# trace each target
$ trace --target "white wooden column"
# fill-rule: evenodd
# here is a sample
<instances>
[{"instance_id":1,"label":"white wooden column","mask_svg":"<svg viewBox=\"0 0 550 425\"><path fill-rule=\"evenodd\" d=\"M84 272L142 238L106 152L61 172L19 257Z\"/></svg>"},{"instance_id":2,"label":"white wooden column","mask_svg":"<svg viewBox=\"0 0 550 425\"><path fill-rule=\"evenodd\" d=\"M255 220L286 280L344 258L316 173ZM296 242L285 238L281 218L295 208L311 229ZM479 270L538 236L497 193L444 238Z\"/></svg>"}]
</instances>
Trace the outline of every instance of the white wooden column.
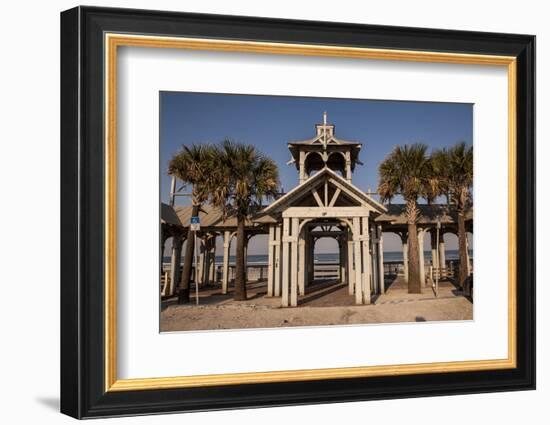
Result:
<instances>
[{"instance_id":1,"label":"white wooden column","mask_svg":"<svg viewBox=\"0 0 550 425\"><path fill-rule=\"evenodd\" d=\"M170 281L166 283L164 292L163 296L170 296L174 294L176 287L179 283L181 272L181 257L182 247L183 241L181 235L177 235L172 238L171 260L170 277Z\"/></svg>"},{"instance_id":2,"label":"white wooden column","mask_svg":"<svg viewBox=\"0 0 550 425\"><path fill-rule=\"evenodd\" d=\"M372 271L373 293L380 294L379 277L378 279L379 273L379 268L378 253L377 244L376 229L374 226L371 230L371 241L370 246L371 244L372 262Z\"/></svg>"},{"instance_id":3,"label":"white wooden column","mask_svg":"<svg viewBox=\"0 0 550 425\"><path fill-rule=\"evenodd\" d=\"M282 247L281 240L281 236L282 230L281 225L277 224L275 227L274 244L274 262L275 260L274 269L274 296L278 298L281 294L281 251Z\"/></svg>"},{"instance_id":4,"label":"white wooden column","mask_svg":"<svg viewBox=\"0 0 550 425\"><path fill-rule=\"evenodd\" d=\"M356 304L363 304L363 297L361 281L362 281L362 269L361 264L362 260L361 249L361 228L360 217L353 217L353 248L354 252L355 274L355 300Z\"/></svg>"},{"instance_id":5,"label":"white wooden column","mask_svg":"<svg viewBox=\"0 0 550 425\"><path fill-rule=\"evenodd\" d=\"M402 239L403 259L403 264L404 276L405 282L408 282L408 270L409 266L408 253L408 240L405 238Z\"/></svg>"},{"instance_id":6,"label":"white wooden column","mask_svg":"<svg viewBox=\"0 0 550 425\"><path fill-rule=\"evenodd\" d=\"M309 239L309 246L308 250L309 252L308 265L307 263L308 269L308 279L306 283L309 285L309 284L315 280L315 257L314 253L315 245L315 240L310 234Z\"/></svg>"},{"instance_id":7,"label":"white wooden column","mask_svg":"<svg viewBox=\"0 0 550 425\"><path fill-rule=\"evenodd\" d=\"M339 243L339 277L340 283L346 283L345 276L345 248L343 247L347 247L347 243L341 235L338 239Z\"/></svg>"},{"instance_id":8,"label":"white wooden column","mask_svg":"<svg viewBox=\"0 0 550 425\"><path fill-rule=\"evenodd\" d=\"M348 287L348 291L349 295L354 295L355 277L353 266L353 250L354 252L353 245L353 239L352 230L348 231L347 250L347 265Z\"/></svg>"},{"instance_id":9,"label":"white wooden column","mask_svg":"<svg viewBox=\"0 0 550 425\"><path fill-rule=\"evenodd\" d=\"M273 288L274 280L274 275L275 271L274 264L274 249L275 247L274 242L274 238L275 232L274 225L270 225L269 228L268 251L268 267L267 290L267 296L272 297L274 293L274 286Z\"/></svg>"},{"instance_id":10,"label":"white wooden column","mask_svg":"<svg viewBox=\"0 0 550 425\"><path fill-rule=\"evenodd\" d=\"M210 271L210 275L209 279L211 283L216 283L216 245L217 237L215 234L212 239L211 246L211 256Z\"/></svg>"},{"instance_id":11,"label":"white wooden column","mask_svg":"<svg viewBox=\"0 0 550 425\"><path fill-rule=\"evenodd\" d=\"M370 265L371 263L369 245L370 241L369 234L369 217L362 217L362 258L363 268L362 281L363 303L366 304L371 304L371 299L370 274L371 274Z\"/></svg>"},{"instance_id":12,"label":"white wooden column","mask_svg":"<svg viewBox=\"0 0 550 425\"><path fill-rule=\"evenodd\" d=\"M441 266L441 268L446 268L445 249L445 244L443 234L444 233L440 230L439 250L439 262Z\"/></svg>"},{"instance_id":13,"label":"white wooden column","mask_svg":"<svg viewBox=\"0 0 550 425\"><path fill-rule=\"evenodd\" d=\"M223 237L223 255L222 278L222 294L227 294L229 277L229 256L230 250L231 232L226 230Z\"/></svg>"},{"instance_id":14,"label":"white wooden column","mask_svg":"<svg viewBox=\"0 0 550 425\"><path fill-rule=\"evenodd\" d=\"M311 261L310 248L310 239L308 229L305 225L303 230L304 234L303 236L304 240L304 292L305 294L305 289L309 284L309 279L310 271L309 262Z\"/></svg>"},{"instance_id":15,"label":"white wooden column","mask_svg":"<svg viewBox=\"0 0 550 425\"><path fill-rule=\"evenodd\" d=\"M305 266L306 268L305 254L306 252L305 247L305 243L304 232L302 231L299 236L298 247L298 291L299 295L305 295L305 283L306 273Z\"/></svg>"},{"instance_id":16,"label":"white wooden column","mask_svg":"<svg viewBox=\"0 0 550 425\"><path fill-rule=\"evenodd\" d=\"M300 150L299 155L299 183L302 184L305 180L306 179L305 172L305 152Z\"/></svg>"},{"instance_id":17,"label":"white wooden column","mask_svg":"<svg viewBox=\"0 0 550 425\"><path fill-rule=\"evenodd\" d=\"M292 234L291 251L291 270L290 289L290 306L297 307L298 287L298 236L299 218L294 217L292 220L292 225L291 230Z\"/></svg>"},{"instance_id":18,"label":"white wooden column","mask_svg":"<svg viewBox=\"0 0 550 425\"><path fill-rule=\"evenodd\" d=\"M378 224L378 250L379 272L379 286L381 294L385 294L384 264L383 243L383 239L382 226Z\"/></svg>"},{"instance_id":19,"label":"white wooden column","mask_svg":"<svg viewBox=\"0 0 550 425\"><path fill-rule=\"evenodd\" d=\"M290 220L287 218L283 218L282 255L282 287L281 302L283 307L289 307L289 278L290 272L289 268L290 264L289 259L289 250L290 228Z\"/></svg>"},{"instance_id":20,"label":"white wooden column","mask_svg":"<svg viewBox=\"0 0 550 425\"><path fill-rule=\"evenodd\" d=\"M424 233L425 233L423 229L420 229L418 236L419 252L419 260L420 274L420 278L421 286L427 285L426 284L424 265Z\"/></svg>"},{"instance_id":21,"label":"white wooden column","mask_svg":"<svg viewBox=\"0 0 550 425\"><path fill-rule=\"evenodd\" d=\"M437 238L436 229L432 229L430 232L431 255L431 259L432 267L435 268L439 268L439 266L437 256L438 245L437 244Z\"/></svg>"}]
</instances>

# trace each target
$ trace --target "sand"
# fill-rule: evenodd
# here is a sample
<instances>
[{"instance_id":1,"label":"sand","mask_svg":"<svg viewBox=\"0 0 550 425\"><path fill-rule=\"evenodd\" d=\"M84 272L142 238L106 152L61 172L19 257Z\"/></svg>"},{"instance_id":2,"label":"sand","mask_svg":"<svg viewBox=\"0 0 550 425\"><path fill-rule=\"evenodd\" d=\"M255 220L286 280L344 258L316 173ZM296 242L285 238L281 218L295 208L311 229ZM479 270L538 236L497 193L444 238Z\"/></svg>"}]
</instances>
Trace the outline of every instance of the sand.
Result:
<instances>
[{"instance_id":1,"label":"sand","mask_svg":"<svg viewBox=\"0 0 550 425\"><path fill-rule=\"evenodd\" d=\"M423 294L408 294L404 281L399 278L390 283L385 295L377 296L370 305L354 305L354 297L349 295L346 286L333 282L328 282L310 286L305 296L300 297L298 308L280 308L280 298L265 297L265 282L248 286L249 300L237 302L232 300L231 295L222 295L217 287L200 291L199 304L177 305L176 300L169 300L163 303L160 321L162 331L179 331L225 329L270 328L309 326L343 325L377 323L416 322L458 320L473 320L473 306L470 300L465 297L450 283L442 283L437 298L431 288L424 288Z\"/></svg>"}]
</instances>

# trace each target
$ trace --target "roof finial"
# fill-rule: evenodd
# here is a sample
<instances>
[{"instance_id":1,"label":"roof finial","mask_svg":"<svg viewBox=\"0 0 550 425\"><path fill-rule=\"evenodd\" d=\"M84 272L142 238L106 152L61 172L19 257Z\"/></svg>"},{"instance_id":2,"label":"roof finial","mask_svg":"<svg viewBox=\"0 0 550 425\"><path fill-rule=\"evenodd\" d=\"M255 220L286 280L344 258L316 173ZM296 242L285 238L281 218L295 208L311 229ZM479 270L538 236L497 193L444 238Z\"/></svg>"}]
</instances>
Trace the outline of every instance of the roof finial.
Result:
<instances>
[{"instance_id":1,"label":"roof finial","mask_svg":"<svg viewBox=\"0 0 550 425\"><path fill-rule=\"evenodd\" d=\"M323 116L323 123L325 127L327 124L327 113L328 112L324 111Z\"/></svg>"}]
</instances>

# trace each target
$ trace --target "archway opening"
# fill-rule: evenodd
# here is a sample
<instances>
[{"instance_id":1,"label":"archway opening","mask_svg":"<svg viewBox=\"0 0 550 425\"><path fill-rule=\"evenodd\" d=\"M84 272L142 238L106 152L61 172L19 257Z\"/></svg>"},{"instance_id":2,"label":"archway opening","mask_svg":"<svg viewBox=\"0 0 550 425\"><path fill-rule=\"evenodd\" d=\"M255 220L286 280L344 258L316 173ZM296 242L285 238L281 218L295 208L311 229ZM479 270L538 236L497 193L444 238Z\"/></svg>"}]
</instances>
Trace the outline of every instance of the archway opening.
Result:
<instances>
[{"instance_id":1,"label":"archway opening","mask_svg":"<svg viewBox=\"0 0 550 425\"><path fill-rule=\"evenodd\" d=\"M316 238L313 251L313 266L312 281L316 283L319 282L338 281L340 270L340 247L335 237L329 236L324 236Z\"/></svg>"}]
</instances>

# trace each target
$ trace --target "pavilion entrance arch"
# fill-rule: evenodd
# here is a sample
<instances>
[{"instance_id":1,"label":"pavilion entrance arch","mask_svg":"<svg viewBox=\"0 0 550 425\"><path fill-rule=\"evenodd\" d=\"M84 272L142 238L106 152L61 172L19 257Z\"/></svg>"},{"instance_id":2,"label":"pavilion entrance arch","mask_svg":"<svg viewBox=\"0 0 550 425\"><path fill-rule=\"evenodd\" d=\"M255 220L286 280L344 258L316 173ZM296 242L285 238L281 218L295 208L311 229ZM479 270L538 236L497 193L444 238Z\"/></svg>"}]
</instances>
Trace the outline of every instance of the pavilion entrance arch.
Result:
<instances>
[{"instance_id":1,"label":"pavilion entrance arch","mask_svg":"<svg viewBox=\"0 0 550 425\"><path fill-rule=\"evenodd\" d=\"M376 264L382 258L378 255L381 238L380 229L372 219L385 210L383 206L355 187L349 182L329 168L325 168L265 208L257 218L263 222L270 221L270 239L268 287L268 296L280 296L282 307L297 306L299 297L305 294L305 287L312 277L314 259L312 254L313 238L323 236L337 238L345 248L340 250L342 258L340 265L346 264L340 272L348 285L350 295L354 296L356 304L369 304L373 291L380 292L384 289L383 275L379 273L372 274L372 262L371 253L375 253Z\"/></svg>"}]
</instances>

